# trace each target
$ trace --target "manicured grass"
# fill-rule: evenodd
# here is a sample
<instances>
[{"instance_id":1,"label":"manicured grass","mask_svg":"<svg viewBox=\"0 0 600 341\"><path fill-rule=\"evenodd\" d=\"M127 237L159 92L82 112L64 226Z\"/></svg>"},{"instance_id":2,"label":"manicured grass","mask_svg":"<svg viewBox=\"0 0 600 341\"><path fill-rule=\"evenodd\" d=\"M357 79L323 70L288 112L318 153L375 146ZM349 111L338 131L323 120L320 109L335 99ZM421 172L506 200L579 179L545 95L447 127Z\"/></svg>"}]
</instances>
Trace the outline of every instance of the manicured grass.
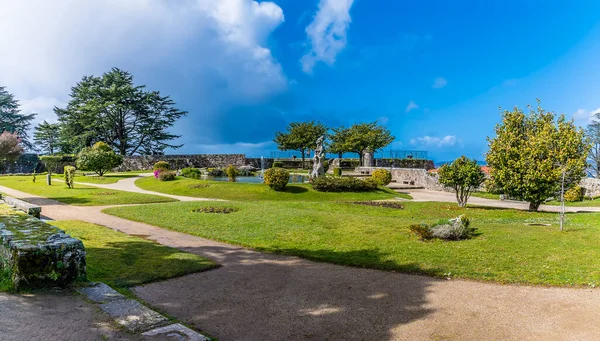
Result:
<instances>
[{"instance_id":1,"label":"manicured grass","mask_svg":"<svg viewBox=\"0 0 600 341\"><path fill-rule=\"evenodd\" d=\"M68 204L79 206L97 206L127 204L136 204L166 202L177 201L166 197L105 189L94 187L79 185L76 184L74 189L69 189L63 182L53 182L52 186L46 186L45 179L39 176L35 184L30 176L0 176L0 186L4 186L21 191L59 201Z\"/></svg>"},{"instance_id":2,"label":"manicured grass","mask_svg":"<svg viewBox=\"0 0 600 341\"><path fill-rule=\"evenodd\" d=\"M130 287L150 282L168 279L213 268L217 266L214 262L196 255L165 246L143 239L112 230L105 227L80 221L53 221L52 224L64 230L70 235L83 241L86 250L87 272L89 281L100 281L114 287Z\"/></svg>"},{"instance_id":3,"label":"manicured grass","mask_svg":"<svg viewBox=\"0 0 600 341\"><path fill-rule=\"evenodd\" d=\"M489 281L567 286L572 285L600 285L600 228L598 221L600 214L584 213L567 215L566 231L560 232L557 225L558 214L533 213L523 211L470 207L462 210L454 204L406 202L404 210L357 205L349 203L265 202L227 202L221 203L193 202L111 208L104 211L127 219L139 221L190 234L254 248L260 250L294 255L315 260L354 266L415 273ZM408 230L408 225L423 222L434 222L441 218L452 218L465 213L481 234L474 239L455 242L434 241L422 242ZM222 214L191 212L194 208L220 206L238 208L237 212ZM548 223L552 226L531 226L526 223Z\"/></svg>"},{"instance_id":4,"label":"manicured grass","mask_svg":"<svg viewBox=\"0 0 600 341\"><path fill-rule=\"evenodd\" d=\"M312 189L311 185L305 184L290 184L281 192L275 191L263 184L234 183L191 179L180 177L173 181L163 182L157 180L153 177L147 177L136 180L135 184L139 187L147 190L176 195L232 200L252 201L261 200L288 201L346 201L391 199L397 197L412 199L407 195L394 192L386 188L380 188L378 191L357 193L329 193L319 192Z\"/></svg>"},{"instance_id":5,"label":"manicured grass","mask_svg":"<svg viewBox=\"0 0 600 341\"><path fill-rule=\"evenodd\" d=\"M82 174L76 174L75 182L95 184L112 184L124 179L134 177L140 175L135 173L131 173L118 173L106 174L101 177L96 175L90 175L86 176ZM61 174L53 175L53 179L64 180L64 176ZM45 181L45 177L43 180Z\"/></svg>"},{"instance_id":6,"label":"manicured grass","mask_svg":"<svg viewBox=\"0 0 600 341\"><path fill-rule=\"evenodd\" d=\"M10 277L10 273L7 269L5 270L4 270L0 268L0 292L2 292L9 291L13 289L12 283ZM15 214L16 212L11 208L7 205L3 204L0 204L0 216L11 215ZM2 259L0 259L0 262L2 262Z\"/></svg>"}]
</instances>

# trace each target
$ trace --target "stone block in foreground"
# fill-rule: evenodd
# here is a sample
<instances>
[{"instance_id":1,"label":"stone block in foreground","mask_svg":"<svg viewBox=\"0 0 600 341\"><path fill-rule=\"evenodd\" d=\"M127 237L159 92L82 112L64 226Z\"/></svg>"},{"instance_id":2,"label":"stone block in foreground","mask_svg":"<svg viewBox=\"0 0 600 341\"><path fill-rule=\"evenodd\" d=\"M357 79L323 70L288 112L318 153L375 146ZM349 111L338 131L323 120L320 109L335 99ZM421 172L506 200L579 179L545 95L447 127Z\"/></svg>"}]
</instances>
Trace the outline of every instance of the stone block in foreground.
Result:
<instances>
[{"instance_id":1,"label":"stone block in foreground","mask_svg":"<svg viewBox=\"0 0 600 341\"><path fill-rule=\"evenodd\" d=\"M42 210L40 206L29 203L22 200L4 195L2 198L5 203L34 217L40 218L41 214L41 210Z\"/></svg>"},{"instance_id":2,"label":"stone block in foreground","mask_svg":"<svg viewBox=\"0 0 600 341\"><path fill-rule=\"evenodd\" d=\"M9 269L13 284L15 288L25 287L30 288L65 286L78 279L85 279L86 273L86 253L82 242L68 235L63 231L38 219L22 215L0 216L0 267Z\"/></svg>"}]
</instances>

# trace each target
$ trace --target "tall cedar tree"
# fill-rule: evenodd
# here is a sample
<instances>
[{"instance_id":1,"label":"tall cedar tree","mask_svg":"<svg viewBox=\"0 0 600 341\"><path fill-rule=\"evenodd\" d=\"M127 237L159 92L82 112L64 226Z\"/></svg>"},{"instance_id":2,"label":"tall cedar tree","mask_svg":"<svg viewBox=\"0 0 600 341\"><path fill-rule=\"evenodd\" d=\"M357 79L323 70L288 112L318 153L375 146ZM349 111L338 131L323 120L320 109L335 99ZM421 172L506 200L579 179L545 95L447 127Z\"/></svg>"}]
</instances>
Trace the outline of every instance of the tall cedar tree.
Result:
<instances>
[{"instance_id":1,"label":"tall cedar tree","mask_svg":"<svg viewBox=\"0 0 600 341\"><path fill-rule=\"evenodd\" d=\"M19 103L12 94L7 91L5 87L0 86L0 134L6 131L12 133L16 133L20 140L22 145L31 150L32 146L28 139L27 133L36 114L22 114L20 111L20 107Z\"/></svg>"},{"instance_id":2,"label":"tall cedar tree","mask_svg":"<svg viewBox=\"0 0 600 341\"><path fill-rule=\"evenodd\" d=\"M326 134L328 128L320 122L315 123L315 121L311 121L307 122L293 122L288 125L285 132L277 132L274 141L280 150L292 150L299 151L302 156L302 167L304 167L305 157L305 152L316 148L316 142L319 137Z\"/></svg>"},{"instance_id":3,"label":"tall cedar tree","mask_svg":"<svg viewBox=\"0 0 600 341\"><path fill-rule=\"evenodd\" d=\"M147 91L145 86L134 86L134 78L129 72L114 68L100 77L86 76L72 88L70 101L65 109L55 108L55 112L63 128L61 132L63 138L74 144L76 151L91 146L100 141L104 141L121 155L127 156L137 154L149 155L154 154L162 154L166 148L178 148L183 145L174 145L169 142L181 136L169 133L168 128L172 127L176 120L186 115L185 111L178 110L169 96L162 96L156 91Z\"/></svg>"},{"instance_id":4,"label":"tall cedar tree","mask_svg":"<svg viewBox=\"0 0 600 341\"><path fill-rule=\"evenodd\" d=\"M548 198L557 194L560 189L563 171L567 176L567 187L578 183L585 174L586 160L589 150L589 144L584 135L583 131L575 126L572 120L568 122L562 114L555 120L555 113L544 111L538 104L537 111L530 107L530 112L528 116L519 108L502 112L502 122L496 126L496 137L488 138L489 150L485 157L490 169L490 174L496 184L512 197L521 198L529 203L529 211L537 211L540 205Z\"/></svg>"},{"instance_id":5,"label":"tall cedar tree","mask_svg":"<svg viewBox=\"0 0 600 341\"><path fill-rule=\"evenodd\" d=\"M59 145L60 125L57 123L49 123L44 120L43 122L39 124L35 129L34 134L34 140L36 149L46 154L53 154L58 151Z\"/></svg>"}]
</instances>

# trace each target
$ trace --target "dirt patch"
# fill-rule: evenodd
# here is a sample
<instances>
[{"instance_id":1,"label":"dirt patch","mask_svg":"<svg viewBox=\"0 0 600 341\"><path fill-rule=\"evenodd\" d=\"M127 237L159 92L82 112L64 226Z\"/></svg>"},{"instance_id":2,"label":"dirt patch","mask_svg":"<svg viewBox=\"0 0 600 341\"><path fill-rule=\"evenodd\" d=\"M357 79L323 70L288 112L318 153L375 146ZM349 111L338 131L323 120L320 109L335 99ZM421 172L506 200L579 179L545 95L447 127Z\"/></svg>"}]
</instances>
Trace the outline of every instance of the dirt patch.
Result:
<instances>
[{"instance_id":1,"label":"dirt patch","mask_svg":"<svg viewBox=\"0 0 600 341\"><path fill-rule=\"evenodd\" d=\"M352 202L352 204L362 205L380 207L396 209L402 209L404 208L402 204L397 202L383 201L377 202L379 201L358 201L356 202Z\"/></svg>"},{"instance_id":2,"label":"dirt patch","mask_svg":"<svg viewBox=\"0 0 600 341\"><path fill-rule=\"evenodd\" d=\"M236 212L240 210L238 208L230 207L202 207L200 208L193 209L190 211L200 213L215 213L226 214Z\"/></svg>"}]
</instances>

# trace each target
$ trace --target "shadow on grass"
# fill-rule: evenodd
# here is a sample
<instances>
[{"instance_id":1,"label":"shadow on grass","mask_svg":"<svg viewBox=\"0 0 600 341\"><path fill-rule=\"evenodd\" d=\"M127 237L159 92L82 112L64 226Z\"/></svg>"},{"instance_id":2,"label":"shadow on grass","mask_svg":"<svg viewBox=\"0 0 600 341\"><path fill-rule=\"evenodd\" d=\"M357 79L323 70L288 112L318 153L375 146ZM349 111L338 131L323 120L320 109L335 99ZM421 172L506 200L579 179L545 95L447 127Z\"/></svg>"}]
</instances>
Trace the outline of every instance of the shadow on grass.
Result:
<instances>
[{"instance_id":1,"label":"shadow on grass","mask_svg":"<svg viewBox=\"0 0 600 341\"><path fill-rule=\"evenodd\" d=\"M423 318L434 311L426 306L428 287L439 280L430 277L405 275L393 272L342 266L326 263L314 262L278 254L261 253L232 246L205 246L185 249L186 251L210 258L223 264L222 268L136 288L134 292L143 299L162 310L187 322L201 327L204 331L221 339L233 339L242 334L245 339L260 340L389 340L401 338L397 327ZM296 255L314 260L392 269L405 272L425 272L416 263L398 264L386 260L386 254L373 249L350 251L288 249L279 249L272 252Z\"/></svg>"},{"instance_id":2,"label":"shadow on grass","mask_svg":"<svg viewBox=\"0 0 600 341\"><path fill-rule=\"evenodd\" d=\"M283 192L287 193L298 194L308 192L308 189L305 187L290 185L289 185L285 187Z\"/></svg>"},{"instance_id":3,"label":"shadow on grass","mask_svg":"<svg viewBox=\"0 0 600 341\"><path fill-rule=\"evenodd\" d=\"M102 247L86 247L88 280L100 281L112 286L123 287L128 287L156 281L164 280L214 268L218 265L208 260L187 253L180 250L164 246L148 241L128 241L124 242L111 242ZM86 245L86 239L82 240Z\"/></svg>"}]
</instances>

